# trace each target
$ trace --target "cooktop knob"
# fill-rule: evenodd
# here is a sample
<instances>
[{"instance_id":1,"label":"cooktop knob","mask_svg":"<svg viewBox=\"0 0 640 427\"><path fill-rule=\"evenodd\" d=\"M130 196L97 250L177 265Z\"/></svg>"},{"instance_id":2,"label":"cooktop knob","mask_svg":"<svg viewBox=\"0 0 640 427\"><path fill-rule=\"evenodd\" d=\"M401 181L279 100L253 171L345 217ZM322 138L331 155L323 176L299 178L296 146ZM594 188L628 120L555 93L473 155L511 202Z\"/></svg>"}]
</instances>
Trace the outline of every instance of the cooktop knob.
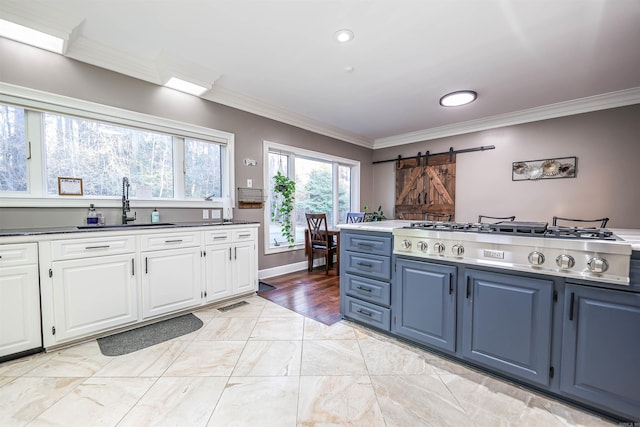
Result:
<instances>
[{"instance_id":1,"label":"cooktop knob","mask_svg":"<svg viewBox=\"0 0 640 427\"><path fill-rule=\"evenodd\" d=\"M412 245L410 240L406 240L406 239L401 242L401 247L406 250L410 249Z\"/></svg>"},{"instance_id":2,"label":"cooktop knob","mask_svg":"<svg viewBox=\"0 0 640 427\"><path fill-rule=\"evenodd\" d=\"M464 249L463 245L459 244L457 244L453 246L451 250L454 256L462 256L464 253Z\"/></svg>"},{"instance_id":3,"label":"cooktop knob","mask_svg":"<svg viewBox=\"0 0 640 427\"><path fill-rule=\"evenodd\" d=\"M545 257L542 253L537 251L534 251L528 254L528 260L530 264L535 266L542 265L545 261Z\"/></svg>"},{"instance_id":4,"label":"cooktop knob","mask_svg":"<svg viewBox=\"0 0 640 427\"><path fill-rule=\"evenodd\" d=\"M419 241L417 245L419 250L423 252L426 252L428 248L428 246L427 242L423 241Z\"/></svg>"},{"instance_id":5,"label":"cooktop knob","mask_svg":"<svg viewBox=\"0 0 640 427\"><path fill-rule=\"evenodd\" d=\"M560 268L565 270L570 269L575 266L575 260L572 256L564 254L560 255L556 258L556 263Z\"/></svg>"},{"instance_id":6,"label":"cooktop knob","mask_svg":"<svg viewBox=\"0 0 640 427\"><path fill-rule=\"evenodd\" d=\"M434 253L435 252L439 254L443 253L445 250L445 245L442 243L435 243L433 246Z\"/></svg>"},{"instance_id":7,"label":"cooktop knob","mask_svg":"<svg viewBox=\"0 0 640 427\"><path fill-rule=\"evenodd\" d=\"M589 260L587 264L589 270L594 273L603 273L603 272L607 271L608 267L609 267L607 262L605 259L594 257Z\"/></svg>"}]
</instances>

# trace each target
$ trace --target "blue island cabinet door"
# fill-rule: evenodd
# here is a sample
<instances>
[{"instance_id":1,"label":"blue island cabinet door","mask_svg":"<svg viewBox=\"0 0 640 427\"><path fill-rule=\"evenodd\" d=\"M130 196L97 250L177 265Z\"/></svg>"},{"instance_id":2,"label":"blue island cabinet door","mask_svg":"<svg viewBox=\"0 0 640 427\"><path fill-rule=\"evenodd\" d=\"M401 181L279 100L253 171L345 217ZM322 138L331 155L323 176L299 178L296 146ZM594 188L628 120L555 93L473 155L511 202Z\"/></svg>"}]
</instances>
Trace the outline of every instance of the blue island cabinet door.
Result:
<instances>
[{"instance_id":1,"label":"blue island cabinet door","mask_svg":"<svg viewBox=\"0 0 640 427\"><path fill-rule=\"evenodd\" d=\"M456 268L451 266L400 259L396 262L396 280L394 284L393 312L395 317L392 330L397 334L422 344L455 353L456 321L455 285L457 274Z\"/></svg>"},{"instance_id":2,"label":"blue island cabinet door","mask_svg":"<svg viewBox=\"0 0 640 427\"><path fill-rule=\"evenodd\" d=\"M467 270L464 277L463 302L462 353L463 357L493 370L499 371L538 385L548 386L550 382L553 298L554 281L523 276L475 270Z\"/></svg>"},{"instance_id":3,"label":"blue island cabinet door","mask_svg":"<svg viewBox=\"0 0 640 427\"><path fill-rule=\"evenodd\" d=\"M563 393L591 405L636 421L640 421L640 294L568 284L565 291L565 311L563 323L562 358L562 369L560 379L560 388Z\"/></svg>"}]
</instances>

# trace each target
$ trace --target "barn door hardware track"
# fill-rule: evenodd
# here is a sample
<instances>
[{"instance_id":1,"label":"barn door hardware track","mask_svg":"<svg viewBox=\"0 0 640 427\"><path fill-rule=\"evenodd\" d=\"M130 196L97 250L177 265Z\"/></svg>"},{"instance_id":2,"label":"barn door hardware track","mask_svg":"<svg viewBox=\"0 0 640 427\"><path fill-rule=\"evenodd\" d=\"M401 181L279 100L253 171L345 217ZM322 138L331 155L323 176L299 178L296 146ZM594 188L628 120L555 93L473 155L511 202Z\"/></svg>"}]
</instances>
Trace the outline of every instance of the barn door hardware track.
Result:
<instances>
[{"instance_id":1,"label":"barn door hardware track","mask_svg":"<svg viewBox=\"0 0 640 427\"><path fill-rule=\"evenodd\" d=\"M425 161L425 165L428 165L430 155L431 156L446 154L449 154L451 161L453 154L457 154L495 149L495 145L489 145L487 146L483 146L471 148L456 150L454 150L452 146L448 151L439 153L431 153L427 150L424 155L420 152L414 157L407 157L403 158L400 154L397 158L391 159L374 161L373 164L385 163L392 162L397 162L397 167L401 166L399 161L411 159L416 159L416 166L420 166L423 157Z\"/></svg>"}]
</instances>

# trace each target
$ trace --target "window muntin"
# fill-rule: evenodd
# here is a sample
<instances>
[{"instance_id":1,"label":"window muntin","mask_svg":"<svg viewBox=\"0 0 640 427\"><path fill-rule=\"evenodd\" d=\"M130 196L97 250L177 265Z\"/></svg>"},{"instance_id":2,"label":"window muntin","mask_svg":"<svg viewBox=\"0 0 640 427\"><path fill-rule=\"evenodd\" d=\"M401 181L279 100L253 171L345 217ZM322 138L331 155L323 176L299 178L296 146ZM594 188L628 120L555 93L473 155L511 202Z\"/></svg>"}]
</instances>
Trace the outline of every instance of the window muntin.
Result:
<instances>
[{"instance_id":1,"label":"window muntin","mask_svg":"<svg viewBox=\"0 0 640 427\"><path fill-rule=\"evenodd\" d=\"M25 109L3 104L0 104L0 192L28 192L27 147Z\"/></svg>"},{"instance_id":2,"label":"window muntin","mask_svg":"<svg viewBox=\"0 0 640 427\"><path fill-rule=\"evenodd\" d=\"M191 139L184 139L185 187L185 197L201 199L211 197L222 197L223 187L223 172L222 168L224 152L224 145L207 141Z\"/></svg>"},{"instance_id":3,"label":"window muntin","mask_svg":"<svg viewBox=\"0 0 640 427\"><path fill-rule=\"evenodd\" d=\"M357 188L359 177L359 163L351 160L273 143L265 142L265 181L268 186L269 208L265 213L265 224L269 224L268 231L265 237L269 243L264 245L267 253L288 250L288 244L280 232L280 224L273 219L272 213L275 209L273 193L273 177L278 170L288 176L295 177L296 185L296 195L293 225L298 248L304 244L304 231L307 227L305 213L314 212L323 212L327 214L328 224L332 228L339 223L344 223L348 212L358 205L357 201L358 195Z\"/></svg>"}]
</instances>

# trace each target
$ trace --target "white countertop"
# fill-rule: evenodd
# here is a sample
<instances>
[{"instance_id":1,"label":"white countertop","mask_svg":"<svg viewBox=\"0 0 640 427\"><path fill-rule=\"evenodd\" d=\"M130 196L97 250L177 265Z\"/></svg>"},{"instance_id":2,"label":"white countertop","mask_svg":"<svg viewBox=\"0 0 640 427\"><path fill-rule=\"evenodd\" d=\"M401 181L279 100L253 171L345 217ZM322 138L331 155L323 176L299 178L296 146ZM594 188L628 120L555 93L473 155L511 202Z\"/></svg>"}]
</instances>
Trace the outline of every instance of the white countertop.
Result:
<instances>
[{"instance_id":1,"label":"white countertop","mask_svg":"<svg viewBox=\"0 0 640 427\"><path fill-rule=\"evenodd\" d=\"M348 230L357 230L379 232L386 232L391 233L393 229L407 226L416 221L404 220L387 220L383 221L378 221L358 223L348 224L338 224L336 228ZM610 229L614 234L626 242L631 243L633 251L640 251L640 229Z\"/></svg>"}]
</instances>

